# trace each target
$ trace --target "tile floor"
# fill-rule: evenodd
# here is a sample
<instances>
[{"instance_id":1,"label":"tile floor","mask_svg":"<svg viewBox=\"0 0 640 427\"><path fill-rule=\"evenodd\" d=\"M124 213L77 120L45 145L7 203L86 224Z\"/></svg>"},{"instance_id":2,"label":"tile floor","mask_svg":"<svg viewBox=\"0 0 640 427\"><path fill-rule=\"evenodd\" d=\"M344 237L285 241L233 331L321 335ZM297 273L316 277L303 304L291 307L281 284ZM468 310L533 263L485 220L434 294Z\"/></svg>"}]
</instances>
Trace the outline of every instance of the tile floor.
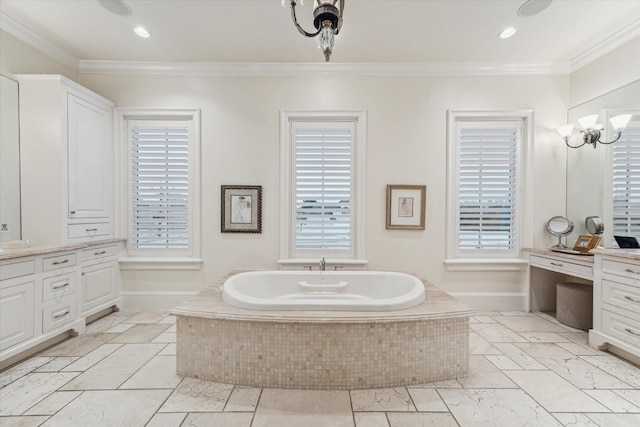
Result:
<instances>
[{"instance_id":1,"label":"tile floor","mask_svg":"<svg viewBox=\"0 0 640 427\"><path fill-rule=\"evenodd\" d=\"M311 427L315 426L398 427L429 426L640 426L640 369L612 355L589 348L586 333L563 326L543 313L497 312L476 313L471 319L470 347L470 375L462 379L409 387L370 390L312 391L247 388L175 376L175 317L159 312L116 312L89 325L86 334L67 340L5 371L0 374L0 426L154 426Z\"/></svg>"}]
</instances>

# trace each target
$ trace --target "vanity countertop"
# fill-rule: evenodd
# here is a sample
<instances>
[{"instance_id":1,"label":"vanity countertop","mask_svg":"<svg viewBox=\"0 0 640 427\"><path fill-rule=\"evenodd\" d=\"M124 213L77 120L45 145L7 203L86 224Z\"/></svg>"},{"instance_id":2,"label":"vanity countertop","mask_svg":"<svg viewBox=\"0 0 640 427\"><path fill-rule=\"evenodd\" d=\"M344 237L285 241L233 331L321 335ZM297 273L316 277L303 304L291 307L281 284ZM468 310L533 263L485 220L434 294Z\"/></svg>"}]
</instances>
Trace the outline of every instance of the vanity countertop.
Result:
<instances>
[{"instance_id":1,"label":"vanity countertop","mask_svg":"<svg viewBox=\"0 0 640 427\"><path fill-rule=\"evenodd\" d=\"M640 260L640 249L617 249L611 248L607 249L601 248L597 248L592 250L594 253L599 254L634 260Z\"/></svg>"},{"instance_id":2,"label":"vanity countertop","mask_svg":"<svg viewBox=\"0 0 640 427\"><path fill-rule=\"evenodd\" d=\"M576 255L559 252L554 252L547 248L528 248L523 250L531 253L555 257L573 261L581 261L589 263L593 263L594 257L592 256ZM606 248L595 248L590 251L591 253L616 257L633 260L640 260L640 249L628 249Z\"/></svg>"},{"instance_id":3,"label":"vanity countertop","mask_svg":"<svg viewBox=\"0 0 640 427\"><path fill-rule=\"evenodd\" d=\"M560 252L555 252L548 248L527 248L522 250L531 253L546 256L552 256L559 259L564 259L568 261L575 261L593 264L594 260L594 256L573 254ZM595 253L595 251L592 252Z\"/></svg>"},{"instance_id":4,"label":"vanity countertop","mask_svg":"<svg viewBox=\"0 0 640 427\"><path fill-rule=\"evenodd\" d=\"M0 254L0 261L46 254L87 248L93 246L125 241L127 239L121 238L111 238L109 239L104 239L91 242L57 245L37 245L16 249L5 249Z\"/></svg>"}]
</instances>

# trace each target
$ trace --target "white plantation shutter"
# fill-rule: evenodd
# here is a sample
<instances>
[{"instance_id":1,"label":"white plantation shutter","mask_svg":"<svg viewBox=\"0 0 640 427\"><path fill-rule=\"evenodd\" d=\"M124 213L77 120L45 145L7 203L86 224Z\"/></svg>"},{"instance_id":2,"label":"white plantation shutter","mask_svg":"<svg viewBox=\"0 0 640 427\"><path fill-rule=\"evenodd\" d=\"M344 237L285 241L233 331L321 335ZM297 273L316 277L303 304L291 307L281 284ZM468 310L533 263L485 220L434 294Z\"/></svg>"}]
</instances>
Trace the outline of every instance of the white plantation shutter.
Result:
<instances>
[{"instance_id":1,"label":"white plantation shutter","mask_svg":"<svg viewBox=\"0 0 640 427\"><path fill-rule=\"evenodd\" d=\"M135 249L151 251L161 249L176 253L189 252L190 246L189 181L189 126L183 122L171 122L166 121L131 121L129 127L131 146L130 237L130 244Z\"/></svg>"},{"instance_id":2,"label":"white plantation shutter","mask_svg":"<svg viewBox=\"0 0 640 427\"><path fill-rule=\"evenodd\" d=\"M637 122L627 127L618 141L613 144L613 235L633 236L640 237L640 126Z\"/></svg>"},{"instance_id":3,"label":"white plantation shutter","mask_svg":"<svg viewBox=\"0 0 640 427\"><path fill-rule=\"evenodd\" d=\"M293 248L292 252L294 256L311 256L317 254L332 256L353 256L353 185L354 163L353 158L354 124L350 122L294 122L292 126L293 158L292 188L293 194L292 200L293 218L292 224Z\"/></svg>"},{"instance_id":4,"label":"white plantation shutter","mask_svg":"<svg viewBox=\"0 0 640 427\"><path fill-rule=\"evenodd\" d=\"M507 256L517 256L518 246L517 202L518 198L518 146L521 136L521 121L487 121L485 122L460 122L457 127L458 149L458 218L457 255L466 257Z\"/></svg>"}]
</instances>

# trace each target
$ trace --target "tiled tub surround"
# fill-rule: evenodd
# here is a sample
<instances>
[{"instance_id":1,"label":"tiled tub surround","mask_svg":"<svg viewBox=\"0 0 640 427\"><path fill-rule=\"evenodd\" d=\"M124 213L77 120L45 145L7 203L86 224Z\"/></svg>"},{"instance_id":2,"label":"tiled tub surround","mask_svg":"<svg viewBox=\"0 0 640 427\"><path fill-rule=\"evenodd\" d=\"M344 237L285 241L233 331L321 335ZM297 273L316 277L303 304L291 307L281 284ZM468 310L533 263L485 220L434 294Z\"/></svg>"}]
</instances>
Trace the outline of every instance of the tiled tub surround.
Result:
<instances>
[{"instance_id":1,"label":"tiled tub surround","mask_svg":"<svg viewBox=\"0 0 640 427\"><path fill-rule=\"evenodd\" d=\"M175 308L172 313L177 316L177 374L219 382L246 386L297 389L358 389L418 384L465 377L468 373L469 357L469 309L447 294L429 284L425 284L426 300L420 305L404 310L380 312L326 311L267 311L247 310L230 306L222 301L221 292L215 290L218 285L203 291L192 300Z\"/></svg>"}]
</instances>

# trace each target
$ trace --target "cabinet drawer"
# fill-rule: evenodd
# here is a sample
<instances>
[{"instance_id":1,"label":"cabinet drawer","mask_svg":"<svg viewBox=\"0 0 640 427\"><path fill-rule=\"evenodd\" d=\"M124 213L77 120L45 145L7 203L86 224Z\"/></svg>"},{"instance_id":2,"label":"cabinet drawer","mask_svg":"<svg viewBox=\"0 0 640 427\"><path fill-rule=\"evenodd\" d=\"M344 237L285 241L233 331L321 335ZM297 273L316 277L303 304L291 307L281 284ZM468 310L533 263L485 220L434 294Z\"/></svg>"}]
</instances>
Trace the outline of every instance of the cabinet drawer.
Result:
<instances>
[{"instance_id":1,"label":"cabinet drawer","mask_svg":"<svg viewBox=\"0 0 640 427\"><path fill-rule=\"evenodd\" d=\"M570 275L575 275L586 278L591 278L593 274L593 267L567 261L558 259L554 259L531 255L529 259L532 265L538 265L544 268L556 271Z\"/></svg>"},{"instance_id":2,"label":"cabinet drawer","mask_svg":"<svg viewBox=\"0 0 640 427\"><path fill-rule=\"evenodd\" d=\"M603 333L608 335L635 347L640 348L640 322L634 320L626 317L606 310L602 310L602 325Z\"/></svg>"},{"instance_id":3,"label":"cabinet drawer","mask_svg":"<svg viewBox=\"0 0 640 427\"><path fill-rule=\"evenodd\" d=\"M73 294L76 290L76 272L60 275L43 279L43 287L42 298L43 302L55 300L59 301L66 296Z\"/></svg>"},{"instance_id":4,"label":"cabinet drawer","mask_svg":"<svg viewBox=\"0 0 640 427\"><path fill-rule=\"evenodd\" d=\"M45 333L58 327L60 327L75 320L76 318L77 309L76 308L77 304L75 299L69 299L71 300L64 301L51 307L42 310L42 331Z\"/></svg>"},{"instance_id":5,"label":"cabinet drawer","mask_svg":"<svg viewBox=\"0 0 640 427\"><path fill-rule=\"evenodd\" d=\"M602 282L602 302L610 304L634 312L640 313L640 288L621 283L603 279Z\"/></svg>"},{"instance_id":6,"label":"cabinet drawer","mask_svg":"<svg viewBox=\"0 0 640 427\"><path fill-rule=\"evenodd\" d=\"M42 268L44 272L72 266L76 265L76 254L73 253L71 254L62 255L46 258L43 259L43 266Z\"/></svg>"},{"instance_id":7,"label":"cabinet drawer","mask_svg":"<svg viewBox=\"0 0 640 427\"><path fill-rule=\"evenodd\" d=\"M625 262L621 262L604 259L602 262L602 269L603 273L607 274L612 274L620 276L625 277L634 281L636 286L640 287L640 265Z\"/></svg>"},{"instance_id":8,"label":"cabinet drawer","mask_svg":"<svg viewBox=\"0 0 640 427\"><path fill-rule=\"evenodd\" d=\"M119 245L115 244L116 245L100 246L92 247L88 249L82 250L82 261L88 261L96 259L100 260L101 259L120 254Z\"/></svg>"},{"instance_id":9,"label":"cabinet drawer","mask_svg":"<svg viewBox=\"0 0 640 427\"><path fill-rule=\"evenodd\" d=\"M100 236L107 236L111 234L111 223L97 223L75 224L70 224L68 227L68 235L69 239L78 239L95 237Z\"/></svg>"},{"instance_id":10,"label":"cabinet drawer","mask_svg":"<svg viewBox=\"0 0 640 427\"><path fill-rule=\"evenodd\" d=\"M9 263L2 263L0 266L0 280L6 280L27 275L34 274L35 270L35 260L31 260Z\"/></svg>"},{"instance_id":11,"label":"cabinet drawer","mask_svg":"<svg viewBox=\"0 0 640 427\"><path fill-rule=\"evenodd\" d=\"M34 335L34 294L35 282L30 282L0 290L0 351L5 349L28 339Z\"/></svg>"}]
</instances>

